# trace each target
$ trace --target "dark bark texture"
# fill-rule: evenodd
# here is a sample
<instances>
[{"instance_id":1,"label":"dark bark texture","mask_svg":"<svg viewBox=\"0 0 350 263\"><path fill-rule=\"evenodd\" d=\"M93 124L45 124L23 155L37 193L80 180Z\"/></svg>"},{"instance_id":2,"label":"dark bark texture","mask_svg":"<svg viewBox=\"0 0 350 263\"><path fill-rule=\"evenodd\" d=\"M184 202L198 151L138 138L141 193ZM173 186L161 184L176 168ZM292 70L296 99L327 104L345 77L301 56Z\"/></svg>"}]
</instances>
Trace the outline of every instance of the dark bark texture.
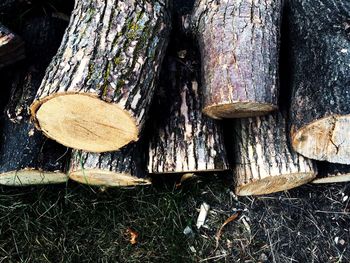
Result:
<instances>
[{"instance_id":1,"label":"dark bark texture","mask_svg":"<svg viewBox=\"0 0 350 263\"><path fill-rule=\"evenodd\" d=\"M24 58L25 56L24 48L24 44L21 38L10 30L0 23L0 69L7 65L12 64Z\"/></svg>"},{"instance_id":2,"label":"dark bark texture","mask_svg":"<svg viewBox=\"0 0 350 263\"><path fill-rule=\"evenodd\" d=\"M70 165L69 174L71 179L79 182L93 185L108 186L130 186L144 184L150 184L150 180L147 178L146 165L146 152L140 140L139 142L131 144L118 151L103 153L91 153L79 150L73 150Z\"/></svg>"},{"instance_id":3,"label":"dark bark texture","mask_svg":"<svg viewBox=\"0 0 350 263\"><path fill-rule=\"evenodd\" d=\"M12 83L12 93L10 101L7 106L5 114L1 118L0 164L0 173L4 173L26 169L29 170L36 170L45 172L64 171L65 169L68 149L51 141L34 129L34 125L30 121L30 117L29 106L35 96L50 60L56 52L67 23L53 18L44 17L42 18L32 19L25 24L23 28L23 37L26 42L28 55L27 60L19 69Z\"/></svg>"},{"instance_id":4,"label":"dark bark texture","mask_svg":"<svg viewBox=\"0 0 350 263\"><path fill-rule=\"evenodd\" d=\"M220 171L228 169L223 139L222 130L220 124L206 116L202 112L202 87L199 80L199 60L194 51L193 46L190 46L186 49L180 49L176 52L178 57L169 56L164 64L164 68L161 75L163 79L158 91L157 99L158 103L155 107L157 115L149 146L149 154L148 171L151 173L182 173L191 172ZM180 41L188 41L188 39L181 39Z\"/></svg>"},{"instance_id":5,"label":"dark bark texture","mask_svg":"<svg viewBox=\"0 0 350 263\"><path fill-rule=\"evenodd\" d=\"M325 162L320 162L317 164L318 168L318 172L319 170L317 177L313 182L314 183L328 183L345 182L349 182L350 180L350 165L338 164L331 163Z\"/></svg>"},{"instance_id":6,"label":"dark bark texture","mask_svg":"<svg viewBox=\"0 0 350 263\"><path fill-rule=\"evenodd\" d=\"M310 158L340 163L350 163L350 94L349 90L350 82L350 1L322 0L296 0L287 2L286 11L289 31L290 55L290 62L291 68L290 75L292 90L292 97L290 114L292 127L292 139L293 147L302 154Z\"/></svg>"},{"instance_id":7,"label":"dark bark texture","mask_svg":"<svg viewBox=\"0 0 350 263\"><path fill-rule=\"evenodd\" d=\"M261 0L218 1L212 0L197 0L192 15L192 26L198 38L202 59L203 74L205 94L204 112L214 118L225 118L261 115L277 108L278 90L278 61L282 0L276 0L269 1Z\"/></svg>"},{"instance_id":8,"label":"dark bark texture","mask_svg":"<svg viewBox=\"0 0 350 263\"><path fill-rule=\"evenodd\" d=\"M269 115L260 117L239 119L234 122L233 134L234 140L234 163L235 161L234 173L236 177L236 190L238 195L257 194L267 194L292 188L308 182L314 178L316 174L314 165L312 161L300 155L292 150L288 142L287 127L285 115L279 112Z\"/></svg>"},{"instance_id":9,"label":"dark bark texture","mask_svg":"<svg viewBox=\"0 0 350 263\"><path fill-rule=\"evenodd\" d=\"M159 68L167 45L171 19L171 5L168 0L159 0L125 1L113 0L104 1L92 0L87 1L77 0L68 28L58 52L48 69L36 97L36 101L33 105L33 117L42 100L63 93L81 93L96 96L107 102L115 103L130 113L135 120L138 128L142 129L153 94L155 83L159 73Z\"/></svg>"}]
</instances>

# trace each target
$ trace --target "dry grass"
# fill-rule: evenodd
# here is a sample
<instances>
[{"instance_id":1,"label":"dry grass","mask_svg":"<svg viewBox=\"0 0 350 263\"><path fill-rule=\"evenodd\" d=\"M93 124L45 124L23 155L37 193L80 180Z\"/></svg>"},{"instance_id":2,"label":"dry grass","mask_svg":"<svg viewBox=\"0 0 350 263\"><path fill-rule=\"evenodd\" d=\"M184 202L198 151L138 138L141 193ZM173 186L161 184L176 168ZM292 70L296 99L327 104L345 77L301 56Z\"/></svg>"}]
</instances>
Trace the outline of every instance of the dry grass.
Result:
<instances>
[{"instance_id":1,"label":"dry grass","mask_svg":"<svg viewBox=\"0 0 350 263\"><path fill-rule=\"evenodd\" d=\"M177 262L350 262L350 254L348 250L350 240L349 229L350 218L349 201L345 196L350 196L349 186L345 184L326 186L306 186L287 192L255 198L251 197L236 198L228 186L222 179L216 177L193 182L176 189L169 183L147 188L99 190L70 183L66 186L18 188L0 188L0 262ZM198 231L195 226L199 205L205 201L211 206L205 226ZM240 216L225 227L217 248L215 236L222 223L231 215L240 210ZM127 232L129 228L139 233L137 245L131 245ZM185 236L182 232L187 225L193 229L193 235Z\"/></svg>"}]
</instances>

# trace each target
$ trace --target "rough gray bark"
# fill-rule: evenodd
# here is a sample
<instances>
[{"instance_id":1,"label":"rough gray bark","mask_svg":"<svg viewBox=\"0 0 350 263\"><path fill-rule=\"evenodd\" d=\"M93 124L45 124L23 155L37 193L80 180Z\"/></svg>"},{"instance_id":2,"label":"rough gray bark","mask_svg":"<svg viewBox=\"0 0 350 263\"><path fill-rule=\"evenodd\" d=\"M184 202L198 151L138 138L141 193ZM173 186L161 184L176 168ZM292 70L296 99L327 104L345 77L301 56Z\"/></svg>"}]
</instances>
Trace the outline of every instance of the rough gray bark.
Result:
<instances>
[{"instance_id":1,"label":"rough gray bark","mask_svg":"<svg viewBox=\"0 0 350 263\"><path fill-rule=\"evenodd\" d=\"M148 177L147 179L145 150L142 146L139 142L131 144L123 148L119 151L103 153L91 153L77 150L73 150L69 172L69 176L71 179L85 184L111 187L116 186L126 186L147 185L151 183L150 179Z\"/></svg>"},{"instance_id":2,"label":"rough gray bark","mask_svg":"<svg viewBox=\"0 0 350 263\"><path fill-rule=\"evenodd\" d=\"M10 30L0 23L0 69L4 67L5 66L12 64L22 59L25 57L24 44L22 40L19 36L12 32Z\"/></svg>"},{"instance_id":3,"label":"rough gray bark","mask_svg":"<svg viewBox=\"0 0 350 263\"><path fill-rule=\"evenodd\" d=\"M166 68L161 72L164 79L160 87L157 98L159 102L155 109L157 113L157 117L152 130L152 137L149 144L149 154L148 169L149 173L161 174L166 173L182 173L195 172L218 171L227 170L228 166L226 158L226 152L224 146L222 131L220 124L206 116L201 112L202 108L202 87L199 81L199 59L195 56L193 47L186 50L178 50L180 54L185 54L183 58L168 57L164 64Z\"/></svg>"},{"instance_id":4,"label":"rough gray bark","mask_svg":"<svg viewBox=\"0 0 350 263\"><path fill-rule=\"evenodd\" d=\"M54 183L61 183L66 181L68 177L65 174L68 149L48 139L39 132L35 130L34 126L30 121L30 116L29 107L39 87L46 68L57 49L65 28L67 24L59 20L46 17L46 18L31 19L23 28L23 37L26 42L28 54L27 58L27 62L18 69L18 73L12 83L12 93L10 101L6 108L5 114L1 117L0 156L0 184L13 185L24 185Z\"/></svg>"},{"instance_id":5,"label":"rough gray bark","mask_svg":"<svg viewBox=\"0 0 350 263\"><path fill-rule=\"evenodd\" d=\"M192 18L193 29L197 34L202 58L205 93L204 113L213 118L230 118L262 115L277 109L278 89L278 61L282 0L267 1L263 0L255 0L251 1L245 0L231 1L197 0L193 11Z\"/></svg>"},{"instance_id":6,"label":"rough gray bark","mask_svg":"<svg viewBox=\"0 0 350 263\"><path fill-rule=\"evenodd\" d=\"M293 151L288 144L287 126L284 114L279 112L265 116L252 118L248 118L235 120L233 129L234 145L234 158L235 164L234 171L236 182L236 193L239 195L253 195L266 194L289 189L306 183L312 180L316 175L315 168L313 162Z\"/></svg>"},{"instance_id":7,"label":"rough gray bark","mask_svg":"<svg viewBox=\"0 0 350 263\"><path fill-rule=\"evenodd\" d=\"M48 136L67 146L94 152L111 151L116 150L132 141L137 141L144 124L159 72L159 68L167 45L171 19L171 5L169 0L160 0L124 1L114 0L102 1L94 0L84 1L80 0L75 2L75 7L67 30L60 48L48 69L31 109L37 125ZM57 108L61 108L59 116L54 116ZM68 123L57 128L56 122ZM90 107L97 107L102 113L95 111ZM111 120L107 119L114 114L118 117ZM75 101L67 103L70 99ZM123 119L119 117L123 113ZM92 106L91 102L97 104Z\"/></svg>"},{"instance_id":8,"label":"rough gray bark","mask_svg":"<svg viewBox=\"0 0 350 263\"><path fill-rule=\"evenodd\" d=\"M316 179L311 182L314 183L318 183L316 184L327 183L348 182L350 181L350 165L339 164L335 164L326 162L321 162L316 166L318 166L318 170L319 172Z\"/></svg>"},{"instance_id":9,"label":"rough gray bark","mask_svg":"<svg viewBox=\"0 0 350 263\"><path fill-rule=\"evenodd\" d=\"M292 126L291 130L292 144L295 150L309 158L337 163L350 164L350 95L349 91L350 81L350 1L320 0L296 0L288 2L286 13L288 19L290 51L290 62L291 68L290 75L292 90L292 97L290 114Z\"/></svg>"}]
</instances>

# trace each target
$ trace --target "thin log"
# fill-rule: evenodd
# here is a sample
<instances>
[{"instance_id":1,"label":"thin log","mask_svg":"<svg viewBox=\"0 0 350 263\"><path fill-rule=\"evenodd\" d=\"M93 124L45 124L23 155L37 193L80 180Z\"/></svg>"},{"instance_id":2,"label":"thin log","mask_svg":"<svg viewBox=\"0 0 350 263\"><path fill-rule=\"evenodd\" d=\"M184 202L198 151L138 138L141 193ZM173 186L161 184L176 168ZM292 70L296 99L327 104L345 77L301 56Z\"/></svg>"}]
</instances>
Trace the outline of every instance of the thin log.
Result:
<instances>
[{"instance_id":1,"label":"thin log","mask_svg":"<svg viewBox=\"0 0 350 263\"><path fill-rule=\"evenodd\" d=\"M316 168L312 161L300 155L292 150L288 143L287 126L284 114L279 112L266 116L251 118L239 119L234 122L233 137L234 135L234 160L236 163L234 169L234 173L236 180L236 191L237 195L254 195L267 194L290 189L299 186L308 182L315 178L316 174Z\"/></svg>"},{"instance_id":2,"label":"thin log","mask_svg":"<svg viewBox=\"0 0 350 263\"><path fill-rule=\"evenodd\" d=\"M290 114L291 118L291 134L292 144L295 150L307 157L318 160L346 164L350 164L350 94L349 90L350 62L350 1L320 0L297 0L288 2L286 13L288 19L290 51L291 78L290 82L293 90Z\"/></svg>"},{"instance_id":3,"label":"thin log","mask_svg":"<svg viewBox=\"0 0 350 263\"><path fill-rule=\"evenodd\" d=\"M14 63L25 58L25 54L24 43L21 38L6 27L0 23L0 69L6 66Z\"/></svg>"},{"instance_id":4,"label":"thin log","mask_svg":"<svg viewBox=\"0 0 350 263\"><path fill-rule=\"evenodd\" d=\"M202 113L202 87L199 81L199 59L195 56L193 47L186 50L178 50L177 53L185 57L168 57L165 64L165 68L161 75L166 76L158 92L158 103L155 108L158 117L155 121L151 139L149 145L149 154L148 169L149 173L159 174L174 173L187 173L217 171L227 170L228 168L226 153L223 140L222 128L218 122L209 118Z\"/></svg>"},{"instance_id":5,"label":"thin log","mask_svg":"<svg viewBox=\"0 0 350 263\"><path fill-rule=\"evenodd\" d=\"M350 165L338 164L323 162L319 163L318 164L318 170L319 172L316 179L312 181L312 183L319 184L328 183L332 183L349 182L350 180Z\"/></svg>"},{"instance_id":6,"label":"thin log","mask_svg":"<svg viewBox=\"0 0 350 263\"><path fill-rule=\"evenodd\" d=\"M159 73L159 68L167 45L171 19L171 6L168 0L117 1L77 0L69 25L59 50L49 67L31 109L32 115L36 122L38 128L47 136L66 146L93 152L102 152L116 150L133 141L137 141L144 125Z\"/></svg>"},{"instance_id":7,"label":"thin log","mask_svg":"<svg viewBox=\"0 0 350 263\"><path fill-rule=\"evenodd\" d=\"M70 164L69 177L73 180L84 184L109 187L122 186L128 186L147 185L151 184L151 180L147 177L145 151L140 145L140 141L129 145L119 151L102 153L91 153L79 150L73 150Z\"/></svg>"},{"instance_id":8,"label":"thin log","mask_svg":"<svg viewBox=\"0 0 350 263\"><path fill-rule=\"evenodd\" d=\"M270 1L258 0L221 1L203 0L197 0L192 15L192 26L198 38L202 58L205 93L205 99L203 112L209 116L216 119L258 116L266 114L277 109L278 91L278 63L280 28L282 8L282 0L274 0Z\"/></svg>"},{"instance_id":9,"label":"thin log","mask_svg":"<svg viewBox=\"0 0 350 263\"><path fill-rule=\"evenodd\" d=\"M23 33L23 38L26 40L28 53L28 61L19 69L18 73L13 81L13 85L11 98L6 108L6 113L1 117L0 156L0 184L9 185L25 185L42 184L61 183L66 182L68 178L65 173L68 153L68 149L48 139L34 128L34 124L30 122L30 116L29 107L34 98L43 76L44 76L46 67L57 50L59 44L65 28L67 24L59 20L45 17L43 18L33 19L24 26Z\"/></svg>"}]
</instances>

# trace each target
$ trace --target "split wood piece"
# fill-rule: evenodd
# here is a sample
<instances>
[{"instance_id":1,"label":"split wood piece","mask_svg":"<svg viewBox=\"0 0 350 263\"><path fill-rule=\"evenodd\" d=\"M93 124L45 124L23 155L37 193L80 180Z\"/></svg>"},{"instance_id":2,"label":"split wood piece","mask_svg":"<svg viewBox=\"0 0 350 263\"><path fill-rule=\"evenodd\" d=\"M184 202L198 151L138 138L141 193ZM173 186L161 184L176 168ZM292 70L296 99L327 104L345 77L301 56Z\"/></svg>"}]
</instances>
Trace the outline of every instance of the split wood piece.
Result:
<instances>
[{"instance_id":1,"label":"split wood piece","mask_svg":"<svg viewBox=\"0 0 350 263\"><path fill-rule=\"evenodd\" d=\"M288 142L287 129L285 117L282 113L278 112L270 115L260 117L241 119L235 121L234 126L234 140L235 144L234 155L236 164L234 170L236 178L236 191L237 195L255 195L268 194L293 188L311 181L316 175L316 168L312 161L302 156L295 152L289 147Z\"/></svg>"},{"instance_id":2,"label":"split wood piece","mask_svg":"<svg viewBox=\"0 0 350 263\"><path fill-rule=\"evenodd\" d=\"M291 108L291 138L294 149L306 157L318 160L346 164L350 164L350 94L349 90L350 78L350 22L349 18L350 10L350 1L316 0L297 0L289 2L286 14L288 19L290 51L290 55L292 95Z\"/></svg>"},{"instance_id":3,"label":"split wood piece","mask_svg":"<svg viewBox=\"0 0 350 263\"><path fill-rule=\"evenodd\" d=\"M185 51L186 55L185 59L170 57L169 56L165 64L168 68L162 71L162 76L166 76L166 80L160 88L158 97L159 105L157 108L158 120L155 121L154 127L149 145L149 154L148 169L149 173L159 174L172 173L187 173L217 171L227 170L228 166L225 151L221 126L218 122L209 118L202 113L202 88L198 82L198 74L199 62L193 57L193 50L190 49Z\"/></svg>"},{"instance_id":4,"label":"split wood piece","mask_svg":"<svg viewBox=\"0 0 350 263\"><path fill-rule=\"evenodd\" d=\"M280 28L282 8L282 0L265 1L261 0L220 1L204 0L197 0L192 15L192 27L198 37L203 66L203 76L205 92L205 100L203 112L209 116L216 119L227 118L235 118L257 116L266 114L277 109L278 97L278 65Z\"/></svg>"},{"instance_id":5,"label":"split wood piece","mask_svg":"<svg viewBox=\"0 0 350 263\"><path fill-rule=\"evenodd\" d=\"M12 64L20 60L25 58L25 54L24 43L20 37L14 33L10 31L10 30L0 23L0 69L4 67L5 66Z\"/></svg>"},{"instance_id":6,"label":"split wood piece","mask_svg":"<svg viewBox=\"0 0 350 263\"><path fill-rule=\"evenodd\" d=\"M20 68L13 81L12 95L6 109L6 113L1 117L0 136L0 184L7 185L19 185L50 184L66 182L68 177L65 173L67 161L68 152L67 148L51 141L38 131L36 131L34 126L30 121L30 116L29 107L34 98L43 76L44 76L46 67L57 50L61 38L67 23L63 23L60 20L47 18L40 18L32 20L25 25L23 31L23 38L26 40L28 53L29 54L27 63Z\"/></svg>"},{"instance_id":7,"label":"split wood piece","mask_svg":"<svg viewBox=\"0 0 350 263\"><path fill-rule=\"evenodd\" d=\"M167 44L171 21L171 7L169 0L117 1L105 1L93 0L89 1L77 0L69 25L60 48L58 52L48 69L36 97L31 107L31 113L36 122L37 127L41 129L45 135L64 145L74 148L94 152L114 151L133 141L137 141L144 124L159 73L159 70Z\"/></svg>"},{"instance_id":8,"label":"split wood piece","mask_svg":"<svg viewBox=\"0 0 350 263\"><path fill-rule=\"evenodd\" d=\"M329 163L325 162L321 162L323 163L318 164L318 170L319 172L316 179L311 182L317 184L327 183L331 183L348 182L350 181L350 165L338 164Z\"/></svg>"},{"instance_id":9,"label":"split wood piece","mask_svg":"<svg viewBox=\"0 0 350 263\"><path fill-rule=\"evenodd\" d=\"M128 186L147 185L151 184L151 180L147 177L146 168L145 150L140 147L140 142L133 143L125 147L118 151L102 153L90 153L78 150L73 150L69 172L70 179L84 184L110 187L121 186Z\"/></svg>"}]
</instances>

